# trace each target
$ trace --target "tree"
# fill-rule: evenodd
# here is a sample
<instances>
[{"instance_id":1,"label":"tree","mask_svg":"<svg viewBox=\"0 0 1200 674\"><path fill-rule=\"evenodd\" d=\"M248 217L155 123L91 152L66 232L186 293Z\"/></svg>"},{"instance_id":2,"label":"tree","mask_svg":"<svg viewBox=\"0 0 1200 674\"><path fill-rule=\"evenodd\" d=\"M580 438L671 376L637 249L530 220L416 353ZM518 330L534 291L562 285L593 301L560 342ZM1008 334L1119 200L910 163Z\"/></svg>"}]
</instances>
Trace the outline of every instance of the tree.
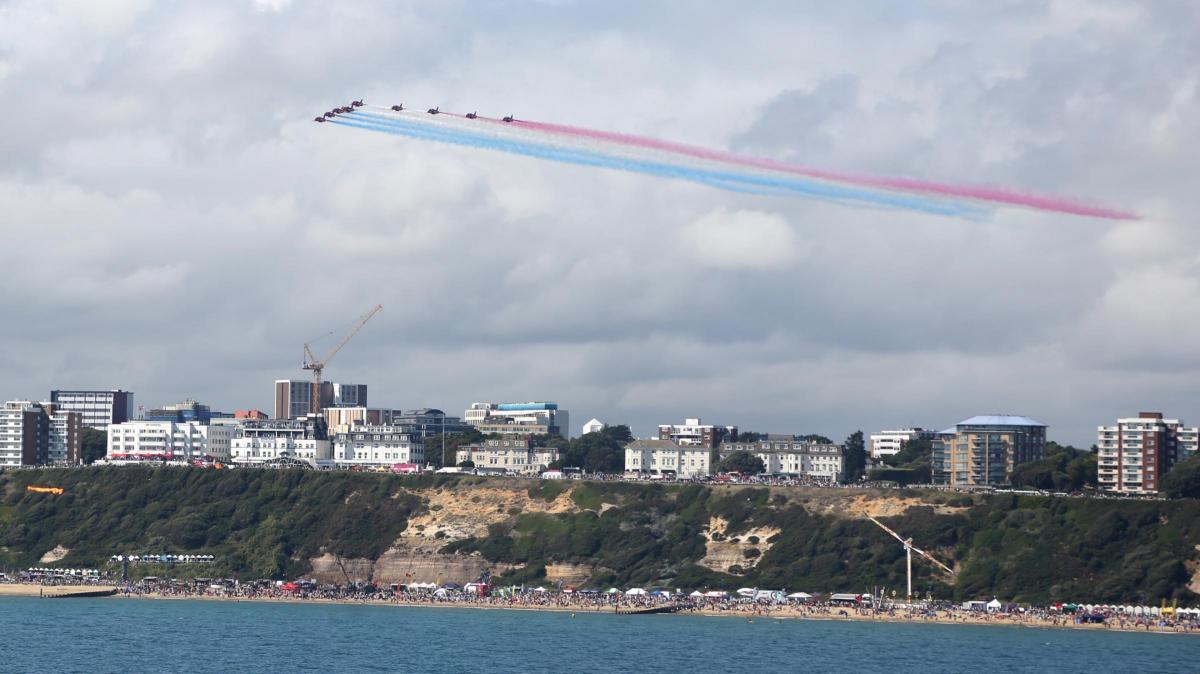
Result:
<instances>
[{"instance_id":1,"label":"tree","mask_svg":"<svg viewBox=\"0 0 1200 674\"><path fill-rule=\"evenodd\" d=\"M833 441L829 438L825 436L817 434L808 434L797 436L798 439L805 442L817 444L833 444Z\"/></svg>"},{"instance_id":2,"label":"tree","mask_svg":"<svg viewBox=\"0 0 1200 674\"><path fill-rule=\"evenodd\" d=\"M1162 492L1167 496L1174 499L1185 498L1200 498L1200 453L1175 464L1162 481Z\"/></svg>"},{"instance_id":3,"label":"tree","mask_svg":"<svg viewBox=\"0 0 1200 674\"><path fill-rule=\"evenodd\" d=\"M749 475L756 475L764 472L766 468L761 458L747 451L736 451L731 453L718 465L718 469L722 472L734 472Z\"/></svg>"},{"instance_id":4,"label":"tree","mask_svg":"<svg viewBox=\"0 0 1200 674\"><path fill-rule=\"evenodd\" d=\"M850 435L844 443L844 456L843 465L844 479L848 482L858 481L864 474L866 463L866 453L863 434L860 430Z\"/></svg>"},{"instance_id":5,"label":"tree","mask_svg":"<svg viewBox=\"0 0 1200 674\"><path fill-rule=\"evenodd\" d=\"M472 461L470 459L459 462L458 467L461 468L475 468L476 464Z\"/></svg>"},{"instance_id":6,"label":"tree","mask_svg":"<svg viewBox=\"0 0 1200 674\"><path fill-rule=\"evenodd\" d=\"M476 429L470 429L463 433L452 433L431 435L424 439L425 455L426 462L437 468L455 465L457 452L461 446L469 444L476 444L484 440L485 436Z\"/></svg>"},{"instance_id":7,"label":"tree","mask_svg":"<svg viewBox=\"0 0 1200 674\"><path fill-rule=\"evenodd\" d=\"M560 467L578 467L589 473L620 473L624 467L624 445L632 440L632 435L628 425L615 425L574 439L561 445Z\"/></svg>"},{"instance_id":8,"label":"tree","mask_svg":"<svg viewBox=\"0 0 1200 674\"><path fill-rule=\"evenodd\" d=\"M84 464L90 464L97 460L105 458L107 448L107 432L91 428L84 428L82 435L80 457Z\"/></svg>"},{"instance_id":9,"label":"tree","mask_svg":"<svg viewBox=\"0 0 1200 674\"><path fill-rule=\"evenodd\" d=\"M739 431L737 438L737 442L741 442L746 443L759 441L765 439L766 435L762 433L751 431Z\"/></svg>"}]
</instances>

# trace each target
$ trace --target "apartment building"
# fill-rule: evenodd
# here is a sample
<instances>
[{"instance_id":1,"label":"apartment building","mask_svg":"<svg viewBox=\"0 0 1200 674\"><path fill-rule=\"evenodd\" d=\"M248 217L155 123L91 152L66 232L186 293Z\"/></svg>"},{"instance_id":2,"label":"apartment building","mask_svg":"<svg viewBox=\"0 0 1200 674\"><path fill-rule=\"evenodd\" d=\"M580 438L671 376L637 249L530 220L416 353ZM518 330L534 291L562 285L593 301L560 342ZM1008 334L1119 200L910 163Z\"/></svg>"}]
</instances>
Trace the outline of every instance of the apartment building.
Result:
<instances>
[{"instance_id":1,"label":"apartment building","mask_svg":"<svg viewBox=\"0 0 1200 674\"><path fill-rule=\"evenodd\" d=\"M710 424L703 424L701 418L686 418L683 424L667 424L658 426L658 439L669 441L681 446L715 448L723 442L732 442L737 440L737 434L738 430L736 426L718 426Z\"/></svg>"},{"instance_id":2,"label":"apartment building","mask_svg":"<svg viewBox=\"0 0 1200 674\"><path fill-rule=\"evenodd\" d=\"M460 446L456 456L456 463L460 464L466 461L472 461L477 468L493 468L521 474L539 474L561 458L560 450L556 448L534 447L528 438L505 437L500 439L490 439L478 444Z\"/></svg>"},{"instance_id":3,"label":"apartment building","mask_svg":"<svg viewBox=\"0 0 1200 674\"><path fill-rule=\"evenodd\" d=\"M814 443L802 440L793 435L779 434L768 434L766 438L750 442L723 442L718 453L721 461L735 451L749 452L762 460L766 473L812 478L825 482L835 482L841 479L844 471L844 448L837 444Z\"/></svg>"},{"instance_id":4,"label":"apartment building","mask_svg":"<svg viewBox=\"0 0 1200 674\"><path fill-rule=\"evenodd\" d=\"M1046 425L1028 417L1011 415L990 415L969 418L937 434L933 441L932 473L934 483L960 487L1001 485L1007 484L1014 468L1022 463L1043 459L1045 449Z\"/></svg>"},{"instance_id":5,"label":"apartment building","mask_svg":"<svg viewBox=\"0 0 1200 674\"><path fill-rule=\"evenodd\" d=\"M79 462L82 439L82 414L57 409L52 403L19 400L6 402L0 410L0 466L42 465L49 464L74 464Z\"/></svg>"},{"instance_id":6,"label":"apartment building","mask_svg":"<svg viewBox=\"0 0 1200 674\"><path fill-rule=\"evenodd\" d=\"M192 421L160 421L139 420L110 425L108 431L106 458L109 462L126 463L151 461L164 462L190 462L200 460L228 461L231 457L231 445L237 426L209 424Z\"/></svg>"},{"instance_id":7,"label":"apartment building","mask_svg":"<svg viewBox=\"0 0 1200 674\"><path fill-rule=\"evenodd\" d=\"M76 412L81 415L83 426L104 431L110 424L121 423L134 418L134 396L132 392L117 389L104 391L94 390L51 390L50 401L56 409L68 412Z\"/></svg>"},{"instance_id":8,"label":"apartment building","mask_svg":"<svg viewBox=\"0 0 1200 674\"><path fill-rule=\"evenodd\" d=\"M925 440L932 441L936 435L936 431L919 428L905 428L897 430L885 430L869 436L869 453L870 457L877 460L887 456L892 456L899 453L910 440Z\"/></svg>"},{"instance_id":9,"label":"apartment building","mask_svg":"<svg viewBox=\"0 0 1200 674\"><path fill-rule=\"evenodd\" d=\"M1200 428L1185 426L1179 419L1166 419L1160 412L1142 412L1136 417L1118 419L1116 426L1098 426L1098 482L1101 489L1118 493L1143 494L1155 493L1161 489L1162 479L1176 462L1194 454L1200 447Z\"/></svg>"}]
</instances>

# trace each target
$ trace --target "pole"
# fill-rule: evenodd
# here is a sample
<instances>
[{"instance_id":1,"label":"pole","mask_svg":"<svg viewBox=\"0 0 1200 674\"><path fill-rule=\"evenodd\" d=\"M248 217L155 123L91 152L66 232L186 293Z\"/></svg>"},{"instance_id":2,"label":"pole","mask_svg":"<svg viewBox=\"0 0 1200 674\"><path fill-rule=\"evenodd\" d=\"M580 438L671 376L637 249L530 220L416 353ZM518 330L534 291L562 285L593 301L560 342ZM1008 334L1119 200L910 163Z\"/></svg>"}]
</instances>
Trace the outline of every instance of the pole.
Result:
<instances>
[{"instance_id":1,"label":"pole","mask_svg":"<svg viewBox=\"0 0 1200 674\"><path fill-rule=\"evenodd\" d=\"M907 600L911 605L912 599L912 549L909 541L905 546L906 551L907 573Z\"/></svg>"},{"instance_id":2,"label":"pole","mask_svg":"<svg viewBox=\"0 0 1200 674\"><path fill-rule=\"evenodd\" d=\"M446 464L446 453L445 420L445 414L443 410L441 417L441 434L443 454L443 468Z\"/></svg>"}]
</instances>

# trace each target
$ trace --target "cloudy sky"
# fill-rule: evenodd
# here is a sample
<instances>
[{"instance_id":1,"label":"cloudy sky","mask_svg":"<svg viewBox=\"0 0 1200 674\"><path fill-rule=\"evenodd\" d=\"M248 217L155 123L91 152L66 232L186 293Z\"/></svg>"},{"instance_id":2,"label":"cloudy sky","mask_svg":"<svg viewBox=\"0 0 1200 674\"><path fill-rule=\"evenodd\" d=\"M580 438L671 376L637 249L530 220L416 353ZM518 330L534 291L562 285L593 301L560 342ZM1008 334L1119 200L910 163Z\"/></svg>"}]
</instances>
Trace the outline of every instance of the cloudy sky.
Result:
<instances>
[{"instance_id":1,"label":"cloudy sky","mask_svg":"<svg viewBox=\"0 0 1200 674\"><path fill-rule=\"evenodd\" d=\"M1200 423L1200 271L1196 161L1200 148L1200 10L1194 2L755 2L738 4L679 2L433 2L55 3L0 0L0 234L0 397L45 397L50 388L126 388L147 406L193 397L223 409L270 406L273 379L299 376L303 342L347 325L377 302L385 308L329 366L327 379L369 383L374 406L463 408L472 401L551 399L570 409L576 427L591 417L630 424L641 435L686 416L760 431L846 433L912 424L941 428L976 413L1019 413L1047 422L1053 439L1090 445L1096 425L1149 409ZM1125 223L1001 208L980 221L718 191L697 185L433 144L311 123L313 115L352 97L593 126L847 170L1007 186L1083 198L1143 215Z\"/></svg>"}]
</instances>

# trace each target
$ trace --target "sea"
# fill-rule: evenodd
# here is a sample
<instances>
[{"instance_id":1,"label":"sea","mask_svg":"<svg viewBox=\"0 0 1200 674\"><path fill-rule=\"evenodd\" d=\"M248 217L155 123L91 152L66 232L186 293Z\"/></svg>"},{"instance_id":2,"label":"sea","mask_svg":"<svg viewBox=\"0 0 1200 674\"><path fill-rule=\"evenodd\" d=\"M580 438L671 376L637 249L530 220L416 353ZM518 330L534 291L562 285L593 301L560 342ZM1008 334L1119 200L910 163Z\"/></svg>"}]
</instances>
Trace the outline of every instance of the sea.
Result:
<instances>
[{"instance_id":1,"label":"sea","mask_svg":"<svg viewBox=\"0 0 1200 674\"><path fill-rule=\"evenodd\" d=\"M357 605L178 600L0 598L0 672L184 672L188 673L335 672L689 672L769 673L841 671L861 673L1023 672L1200 671L1200 635L1100 632L1091 630L956 625L877 623L667 615L623 616L608 614Z\"/></svg>"}]
</instances>

